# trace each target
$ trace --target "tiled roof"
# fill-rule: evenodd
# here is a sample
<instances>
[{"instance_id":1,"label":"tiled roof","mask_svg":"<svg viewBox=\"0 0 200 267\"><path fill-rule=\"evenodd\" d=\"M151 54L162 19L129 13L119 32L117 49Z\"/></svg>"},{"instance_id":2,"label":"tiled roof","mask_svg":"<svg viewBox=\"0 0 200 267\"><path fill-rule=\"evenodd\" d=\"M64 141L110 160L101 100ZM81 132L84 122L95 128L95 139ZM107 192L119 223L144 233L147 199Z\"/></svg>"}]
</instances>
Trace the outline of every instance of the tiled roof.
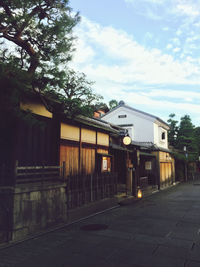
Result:
<instances>
[{"instance_id":1,"label":"tiled roof","mask_svg":"<svg viewBox=\"0 0 200 267\"><path fill-rule=\"evenodd\" d=\"M150 117L155 119L169 127L167 123L158 117L146 112L141 111L137 109L131 107L127 105L122 101L120 101L120 104L111 110L101 117L102 118L109 114L120 107L124 107L136 112L137 112Z\"/></svg>"},{"instance_id":2,"label":"tiled roof","mask_svg":"<svg viewBox=\"0 0 200 267\"><path fill-rule=\"evenodd\" d=\"M111 124L105 121L95 118L91 118L80 115L75 117L75 121L76 121L80 122L86 125L93 126L93 127L103 129L116 134L120 134L121 131L124 131L124 129L118 126L114 125Z\"/></svg>"},{"instance_id":3,"label":"tiled roof","mask_svg":"<svg viewBox=\"0 0 200 267\"><path fill-rule=\"evenodd\" d=\"M132 143L130 144L137 146L141 147L139 148L149 149L155 151L160 151L172 153L172 150L166 148L160 147L151 142L142 142L132 141Z\"/></svg>"}]
</instances>

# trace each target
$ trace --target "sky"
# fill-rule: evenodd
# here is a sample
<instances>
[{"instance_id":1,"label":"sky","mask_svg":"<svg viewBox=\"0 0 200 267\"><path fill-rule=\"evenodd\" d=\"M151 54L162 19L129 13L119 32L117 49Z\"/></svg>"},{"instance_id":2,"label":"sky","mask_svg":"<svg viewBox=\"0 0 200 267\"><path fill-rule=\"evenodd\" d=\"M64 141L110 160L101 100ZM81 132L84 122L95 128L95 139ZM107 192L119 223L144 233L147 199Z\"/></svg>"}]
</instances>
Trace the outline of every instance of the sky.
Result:
<instances>
[{"instance_id":1,"label":"sky","mask_svg":"<svg viewBox=\"0 0 200 267\"><path fill-rule=\"evenodd\" d=\"M159 117L167 122L170 113L175 113L177 121L186 114L190 115L193 123L197 126L200 126L200 0L71 0L70 5L74 12L80 11L81 21L74 29L74 34L77 38L74 44L76 49L71 65L75 70L86 73L88 79L96 82L93 86L94 92L104 96L104 102L108 103L111 99L122 100L132 107Z\"/></svg>"}]
</instances>

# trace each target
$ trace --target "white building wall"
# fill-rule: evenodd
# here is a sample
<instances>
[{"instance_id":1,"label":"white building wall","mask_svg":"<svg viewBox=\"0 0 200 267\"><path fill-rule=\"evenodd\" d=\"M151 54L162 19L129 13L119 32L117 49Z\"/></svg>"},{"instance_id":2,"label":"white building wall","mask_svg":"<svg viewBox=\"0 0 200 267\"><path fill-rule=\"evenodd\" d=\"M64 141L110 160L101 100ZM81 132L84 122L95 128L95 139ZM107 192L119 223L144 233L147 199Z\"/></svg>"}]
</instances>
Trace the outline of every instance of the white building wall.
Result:
<instances>
[{"instance_id":1,"label":"white building wall","mask_svg":"<svg viewBox=\"0 0 200 267\"><path fill-rule=\"evenodd\" d=\"M154 124L153 122L155 119L146 116L140 113L134 111L127 108L121 107L119 107L119 108L104 116L102 119L108 122L118 125L124 125L133 124L133 139L134 141L143 142L154 142ZM123 116L126 115L126 117L120 118L117 116ZM128 129L131 126L127 126Z\"/></svg>"},{"instance_id":2,"label":"white building wall","mask_svg":"<svg viewBox=\"0 0 200 267\"><path fill-rule=\"evenodd\" d=\"M155 122L154 124L154 144L157 144L158 146L159 140L159 133L158 126Z\"/></svg>"},{"instance_id":3,"label":"white building wall","mask_svg":"<svg viewBox=\"0 0 200 267\"><path fill-rule=\"evenodd\" d=\"M168 148L168 137L167 130L162 127L159 125L155 123L154 124L154 144L155 144L160 147L164 148ZM165 133L165 138L163 141L162 137L162 133Z\"/></svg>"}]
</instances>

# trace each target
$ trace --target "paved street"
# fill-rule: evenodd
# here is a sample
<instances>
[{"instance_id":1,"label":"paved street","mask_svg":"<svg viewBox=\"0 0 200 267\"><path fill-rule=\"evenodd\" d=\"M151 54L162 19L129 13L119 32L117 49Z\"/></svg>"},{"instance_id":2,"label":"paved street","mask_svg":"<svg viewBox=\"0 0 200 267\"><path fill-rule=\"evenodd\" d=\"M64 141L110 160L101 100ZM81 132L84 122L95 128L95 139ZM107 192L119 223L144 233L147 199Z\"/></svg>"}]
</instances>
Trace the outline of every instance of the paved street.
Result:
<instances>
[{"instance_id":1,"label":"paved street","mask_svg":"<svg viewBox=\"0 0 200 267\"><path fill-rule=\"evenodd\" d=\"M132 267L147 266L160 267L165 266L195 267L200 266L200 181L199 184L180 184L167 190L162 191L138 202L120 207L59 230L53 232L8 248L0 250L0 266L12 266L29 267L33 266L52 267ZM101 226L105 229L93 229Z\"/></svg>"}]
</instances>

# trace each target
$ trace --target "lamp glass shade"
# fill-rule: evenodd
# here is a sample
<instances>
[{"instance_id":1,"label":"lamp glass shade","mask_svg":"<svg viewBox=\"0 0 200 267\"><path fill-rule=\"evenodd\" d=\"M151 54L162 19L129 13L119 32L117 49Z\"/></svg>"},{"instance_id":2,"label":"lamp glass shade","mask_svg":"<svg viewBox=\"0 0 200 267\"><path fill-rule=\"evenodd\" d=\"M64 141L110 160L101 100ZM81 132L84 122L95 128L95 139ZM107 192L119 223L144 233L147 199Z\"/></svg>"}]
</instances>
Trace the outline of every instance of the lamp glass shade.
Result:
<instances>
[{"instance_id":1,"label":"lamp glass shade","mask_svg":"<svg viewBox=\"0 0 200 267\"><path fill-rule=\"evenodd\" d=\"M123 143L126 145L132 144L131 143L131 138L129 136L125 136L123 139Z\"/></svg>"},{"instance_id":2,"label":"lamp glass shade","mask_svg":"<svg viewBox=\"0 0 200 267\"><path fill-rule=\"evenodd\" d=\"M142 198L142 190L140 188L137 193L137 197L140 198Z\"/></svg>"}]
</instances>

